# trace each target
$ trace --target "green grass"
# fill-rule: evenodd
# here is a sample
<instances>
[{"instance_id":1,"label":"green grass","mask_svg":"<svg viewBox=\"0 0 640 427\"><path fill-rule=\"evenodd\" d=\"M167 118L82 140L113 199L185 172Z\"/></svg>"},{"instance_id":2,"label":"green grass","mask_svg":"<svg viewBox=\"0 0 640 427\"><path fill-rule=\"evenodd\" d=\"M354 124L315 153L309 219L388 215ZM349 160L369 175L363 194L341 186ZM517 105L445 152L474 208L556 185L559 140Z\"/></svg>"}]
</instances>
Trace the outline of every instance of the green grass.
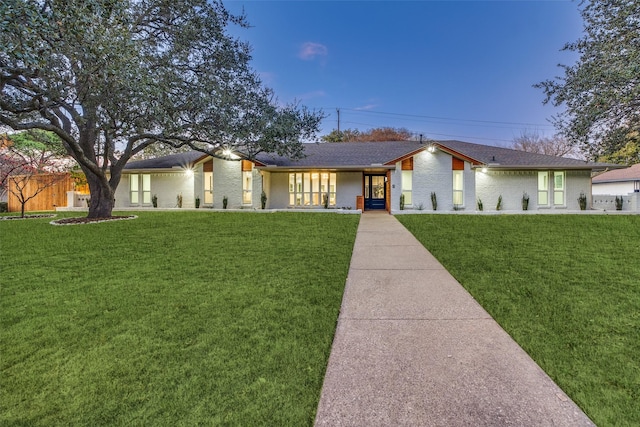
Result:
<instances>
[{"instance_id":1,"label":"green grass","mask_svg":"<svg viewBox=\"0 0 640 427\"><path fill-rule=\"evenodd\" d=\"M355 215L276 213L269 214L192 212L144 212L135 220L73 226L51 226L48 219L0 221L0 425L22 426L84 425L89 426L162 425L299 426L313 423L334 332L359 217Z\"/></svg>"},{"instance_id":2,"label":"green grass","mask_svg":"<svg viewBox=\"0 0 640 427\"><path fill-rule=\"evenodd\" d=\"M504 328L587 414L598 426L638 426L640 420L640 216L526 215L476 216L464 215L403 215L397 217L443 264Z\"/></svg>"}]
</instances>

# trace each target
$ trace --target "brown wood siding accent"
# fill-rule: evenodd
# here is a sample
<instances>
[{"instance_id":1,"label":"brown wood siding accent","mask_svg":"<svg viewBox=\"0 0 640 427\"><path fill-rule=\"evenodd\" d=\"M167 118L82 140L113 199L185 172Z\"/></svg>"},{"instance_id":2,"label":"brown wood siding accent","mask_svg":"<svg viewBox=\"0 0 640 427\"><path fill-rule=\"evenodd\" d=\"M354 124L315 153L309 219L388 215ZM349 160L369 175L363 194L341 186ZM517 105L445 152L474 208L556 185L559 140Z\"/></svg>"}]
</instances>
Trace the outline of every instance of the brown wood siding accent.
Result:
<instances>
[{"instance_id":1,"label":"brown wood siding accent","mask_svg":"<svg viewBox=\"0 0 640 427\"><path fill-rule=\"evenodd\" d=\"M452 170L464 170L464 161L460 159L453 157L452 158Z\"/></svg>"},{"instance_id":2,"label":"brown wood siding accent","mask_svg":"<svg viewBox=\"0 0 640 427\"><path fill-rule=\"evenodd\" d=\"M391 171L387 171L386 174L386 180L385 187L386 185L385 210L388 212L390 212L391 189L390 182L391 184Z\"/></svg>"},{"instance_id":3,"label":"brown wood siding accent","mask_svg":"<svg viewBox=\"0 0 640 427\"><path fill-rule=\"evenodd\" d=\"M213 172L213 160L210 160L204 163L203 164L203 172Z\"/></svg>"},{"instance_id":4,"label":"brown wood siding accent","mask_svg":"<svg viewBox=\"0 0 640 427\"><path fill-rule=\"evenodd\" d=\"M386 163L385 164L385 165L392 166L396 164L398 162L400 162L406 159L414 156L419 153L423 151L427 148L426 144L424 147L414 151L406 154L406 155L400 157L392 160Z\"/></svg>"},{"instance_id":5,"label":"brown wood siding accent","mask_svg":"<svg viewBox=\"0 0 640 427\"><path fill-rule=\"evenodd\" d=\"M242 160L242 170L243 172L248 171L252 171L252 167L253 165L251 161L246 160Z\"/></svg>"},{"instance_id":6,"label":"brown wood siding accent","mask_svg":"<svg viewBox=\"0 0 640 427\"><path fill-rule=\"evenodd\" d=\"M41 184L46 185L53 181L53 184L45 189L25 204L25 211L54 210L57 206L62 207L67 206L67 191L74 191L74 182L69 173L66 174L47 174L28 176L24 176L26 183L19 181L21 186L24 185L24 189L23 194L28 197L32 195L38 188ZM16 183L10 179L8 183L8 212L16 212L21 210L21 205L19 199L10 191L12 190L17 192Z\"/></svg>"},{"instance_id":7,"label":"brown wood siding accent","mask_svg":"<svg viewBox=\"0 0 640 427\"><path fill-rule=\"evenodd\" d=\"M404 159L402 162L401 166L401 170L413 170L413 157L409 157L411 158Z\"/></svg>"}]
</instances>

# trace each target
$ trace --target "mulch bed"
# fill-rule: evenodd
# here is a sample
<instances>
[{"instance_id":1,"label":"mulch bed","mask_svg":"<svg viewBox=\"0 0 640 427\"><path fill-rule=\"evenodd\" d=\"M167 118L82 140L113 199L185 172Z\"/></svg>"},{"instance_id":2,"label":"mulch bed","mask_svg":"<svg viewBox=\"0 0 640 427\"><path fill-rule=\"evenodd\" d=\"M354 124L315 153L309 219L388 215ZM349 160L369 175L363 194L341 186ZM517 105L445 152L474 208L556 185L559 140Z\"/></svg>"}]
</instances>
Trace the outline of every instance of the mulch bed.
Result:
<instances>
[{"instance_id":1,"label":"mulch bed","mask_svg":"<svg viewBox=\"0 0 640 427\"><path fill-rule=\"evenodd\" d=\"M18 216L0 216L0 220L11 220L28 219L47 218L51 218L56 216L56 214L33 214L29 215L25 215L24 217Z\"/></svg>"},{"instance_id":2,"label":"mulch bed","mask_svg":"<svg viewBox=\"0 0 640 427\"><path fill-rule=\"evenodd\" d=\"M134 215L128 216L113 216L101 218L76 217L59 219L49 222L53 225L76 225L96 223L134 219L138 217Z\"/></svg>"}]
</instances>

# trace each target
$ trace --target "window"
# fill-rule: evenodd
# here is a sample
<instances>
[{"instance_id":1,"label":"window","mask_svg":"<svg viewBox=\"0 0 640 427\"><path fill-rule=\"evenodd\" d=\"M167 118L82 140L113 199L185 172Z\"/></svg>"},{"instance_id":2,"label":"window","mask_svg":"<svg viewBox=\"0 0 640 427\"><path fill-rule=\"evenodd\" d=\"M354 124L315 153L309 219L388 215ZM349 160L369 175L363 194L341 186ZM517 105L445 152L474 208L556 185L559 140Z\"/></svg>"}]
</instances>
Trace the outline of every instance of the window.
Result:
<instances>
[{"instance_id":1,"label":"window","mask_svg":"<svg viewBox=\"0 0 640 427\"><path fill-rule=\"evenodd\" d=\"M242 171L242 204L252 204L252 171Z\"/></svg>"},{"instance_id":2,"label":"window","mask_svg":"<svg viewBox=\"0 0 640 427\"><path fill-rule=\"evenodd\" d=\"M549 206L552 200L554 206L565 206L566 175L564 171L556 171L554 172L542 171L538 173L538 206Z\"/></svg>"},{"instance_id":3,"label":"window","mask_svg":"<svg viewBox=\"0 0 640 427\"><path fill-rule=\"evenodd\" d=\"M463 170L453 170L453 201L454 207L462 207L464 204L464 195L463 174Z\"/></svg>"},{"instance_id":4,"label":"window","mask_svg":"<svg viewBox=\"0 0 640 427\"><path fill-rule=\"evenodd\" d=\"M252 178L253 162L246 160L242 160L241 164L242 176L242 203L245 205L252 205Z\"/></svg>"},{"instance_id":5,"label":"window","mask_svg":"<svg viewBox=\"0 0 640 427\"><path fill-rule=\"evenodd\" d=\"M142 204L151 204L151 180L149 174L131 174L129 180L130 178L130 204L135 205L139 205L142 200Z\"/></svg>"},{"instance_id":6,"label":"window","mask_svg":"<svg viewBox=\"0 0 640 427\"><path fill-rule=\"evenodd\" d=\"M402 170L402 194L404 197L404 201L405 205L412 205L412 175L414 173L410 170Z\"/></svg>"},{"instance_id":7,"label":"window","mask_svg":"<svg viewBox=\"0 0 640 427\"><path fill-rule=\"evenodd\" d=\"M130 177L130 203L133 204L138 204L139 202L139 175L137 174L131 174Z\"/></svg>"},{"instance_id":8,"label":"window","mask_svg":"<svg viewBox=\"0 0 640 427\"><path fill-rule=\"evenodd\" d=\"M306 172L302 173L289 173L289 204L292 206L325 206L336 206L336 174L325 172Z\"/></svg>"},{"instance_id":9,"label":"window","mask_svg":"<svg viewBox=\"0 0 640 427\"><path fill-rule=\"evenodd\" d=\"M549 172L544 172L538 172L538 206L549 206Z\"/></svg>"},{"instance_id":10,"label":"window","mask_svg":"<svg viewBox=\"0 0 640 427\"><path fill-rule=\"evenodd\" d=\"M554 205L561 206L565 205L565 172L561 171L557 171L553 173L553 195Z\"/></svg>"},{"instance_id":11,"label":"window","mask_svg":"<svg viewBox=\"0 0 640 427\"><path fill-rule=\"evenodd\" d=\"M204 204L213 204L213 172L204 172Z\"/></svg>"}]
</instances>

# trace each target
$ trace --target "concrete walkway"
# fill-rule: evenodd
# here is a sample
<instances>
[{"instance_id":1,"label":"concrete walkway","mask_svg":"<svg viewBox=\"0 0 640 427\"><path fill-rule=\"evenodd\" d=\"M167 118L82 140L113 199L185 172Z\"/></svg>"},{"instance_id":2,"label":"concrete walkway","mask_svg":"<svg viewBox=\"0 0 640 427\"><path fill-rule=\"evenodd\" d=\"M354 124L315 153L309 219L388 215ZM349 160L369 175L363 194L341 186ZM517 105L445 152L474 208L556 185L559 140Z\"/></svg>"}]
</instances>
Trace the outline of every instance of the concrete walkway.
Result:
<instances>
[{"instance_id":1,"label":"concrete walkway","mask_svg":"<svg viewBox=\"0 0 640 427\"><path fill-rule=\"evenodd\" d=\"M510 337L422 245L390 214L365 213L361 217L335 336L316 417L317 426L594 426L590 420Z\"/></svg>"}]
</instances>

